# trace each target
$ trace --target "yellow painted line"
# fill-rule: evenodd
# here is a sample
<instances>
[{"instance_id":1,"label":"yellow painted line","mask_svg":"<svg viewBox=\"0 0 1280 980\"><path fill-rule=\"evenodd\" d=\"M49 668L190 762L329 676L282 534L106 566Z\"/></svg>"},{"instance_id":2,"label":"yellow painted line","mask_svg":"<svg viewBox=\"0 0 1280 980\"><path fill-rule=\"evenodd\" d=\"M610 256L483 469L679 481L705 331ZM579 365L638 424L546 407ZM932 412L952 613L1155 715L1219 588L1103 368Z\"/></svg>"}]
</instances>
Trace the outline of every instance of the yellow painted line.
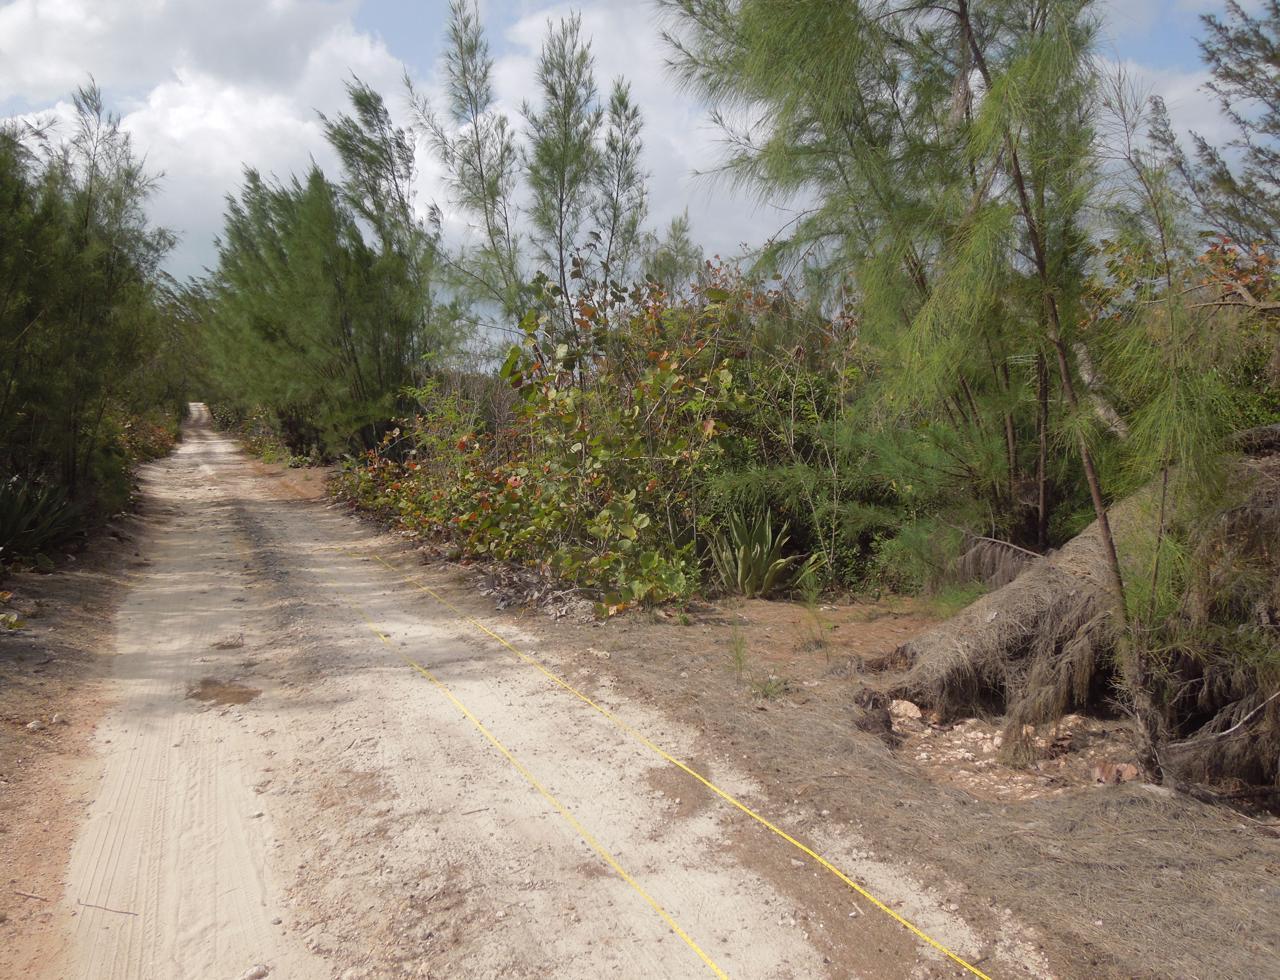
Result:
<instances>
[{"instance_id":1,"label":"yellow painted line","mask_svg":"<svg viewBox=\"0 0 1280 980\"><path fill-rule=\"evenodd\" d=\"M612 853L594 837L554 794L548 790L432 671L397 650L362 607L348 599L348 603L360 614L369 628L381 642L405 663L431 682L494 747L511 765L554 809L595 853L655 911L666 924L702 961L713 974L722 980L728 980L728 974L697 944L656 899L652 897L618 861Z\"/></svg>"},{"instance_id":2,"label":"yellow painted line","mask_svg":"<svg viewBox=\"0 0 1280 980\"><path fill-rule=\"evenodd\" d=\"M524 653L498 634L465 612L438 592L411 576L406 576L376 553L373 558L406 583L413 586L449 609L457 616L500 644L526 663L537 669L553 682L591 707L619 728L669 763L682 770L725 801L803 853L837 878L859 895L921 940L981 980L992 980L989 976L877 898L827 859L810 848L695 770L667 752L605 708L553 672L538 660ZM363 557L347 550L349 557Z\"/></svg>"}]
</instances>

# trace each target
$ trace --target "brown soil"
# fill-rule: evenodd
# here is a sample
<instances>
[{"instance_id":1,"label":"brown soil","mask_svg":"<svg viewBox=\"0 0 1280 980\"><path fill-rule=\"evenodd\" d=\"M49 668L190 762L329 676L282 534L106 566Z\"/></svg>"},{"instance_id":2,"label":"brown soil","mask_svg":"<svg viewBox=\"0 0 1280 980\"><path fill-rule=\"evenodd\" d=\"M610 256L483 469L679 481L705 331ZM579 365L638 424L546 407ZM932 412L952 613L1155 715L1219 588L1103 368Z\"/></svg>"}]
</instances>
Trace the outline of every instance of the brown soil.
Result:
<instances>
[{"instance_id":1,"label":"brown soil","mask_svg":"<svg viewBox=\"0 0 1280 980\"><path fill-rule=\"evenodd\" d=\"M902 598L832 603L815 611L797 604L756 600L696 604L684 612L664 609L595 622L588 603L565 601L518 570L449 564L429 545L421 550L425 579L463 609L498 630L523 631L552 657L570 655L561 670L590 695L624 696L657 708L701 733L692 751L712 768L730 761L761 783L769 817L783 816L789 829L839 848L840 834L856 833L872 846L843 865L876 874L876 860L893 861L927 884L980 933L997 938L977 964L993 974L1045 957L1045 970L1067 977L1261 976L1280 958L1280 847L1275 826L1138 781L1127 721L1071 715L1030 735L1040 761L1015 769L996 760L1005 719L998 716L952 720L895 718L887 740L856 730L855 694L870 687L888 691L899 678L894 652L904 641L936 624L926 604ZM666 775L658 787L685 805L678 778ZM775 852L756 846L757 860L774 860ZM532 592L541 602L521 603Z\"/></svg>"},{"instance_id":2,"label":"brown soil","mask_svg":"<svg viewBox=\"0 0 1280 980\"><path fill-rule=\"evenodd\" d=\"M565 616L554 622L533 609L481 616L490 623L500 616L547 644L576 646L578 671L611 690L660 708L702 733L696 749L701 759L731 759L762 783L772 807L817 841L850 828L870 842L876 857L896 861L945 896L980 931L992 936L1011 918L1032 924L1030 950L989 949L979 965L1042 953L1056 975L1071 977L1260 976L1280 955L1280 842L1253 821L1153 786L1134 784L1130 733L1124 721L1070 716L1035 737L1044 759L1019 770L996 761L1001 718L967 719L948 726L895 718L896 750L851 725L853 696L864 684L891 685L893 676L861 673L861 661L887 658L904 638L933 624L925 607L905 600L837 603L815 612L795 604L754 600L697 606L687 612L635 614L602 625ZM747 660L740 673L733 652L743 637ZM808 895L821 882L802 882Z\"/></svg>"},{"instance_id":3,"label":"brown soil","mask_svg":"<svg viewBox=\"0 0 1280 980\"><path fill-rule=\"evenodd\" d=\"M261 694L261 690L248 687L232 681L223 681L207 676L201 680L197 686L188 691L187 698L222 705L240 705L248 703Z\"/></svg>"},{"instance_id":4,"label":"brown soil","mask_svg":"<svg viewBox=\"0 0 1280 980\"><path fill-rule=\"evenodd\" d=\"M0 977L37 976L60 958L65 947L69 915L60 902L72 843L87 800L95 790L98 767L90 742L96 725L111 703L111 690L103 681L103 655L109 648L109 621L133 566L141 561L133 544L147 517L128 518L103 531L77 556L62 556L57 574L11 573L0 582L0 591L13 593L0 610L17 614L23 626L15 630L0 629L0 854L4 854L5 886L0 892Z\"/></svg>"},{"instance_id":5,"label":"brown soil","mask_svg":"<svg viewBox=\"0 0 1280 980\"><path fill-rule=\"evenodd\" d=\"M429 602L403 578L415 561L402 539L372 532L315 497L315 475L285 474L249 462L197 412L183 448L139 477L158 515L127 566L130 578L112 619L107 655L90 659L112 701L98 722L93 746L98 773L61 836L74 842L65 882L51 882L46 897L57 907L46 941L21 928L8 952L36 977L242 976L377 978L437 976L699 976L703 954L737 977L958 976L959 970L883 915L871 915L793 862L789 850L731 808L671 779L675 770L499 646ZM735 760L693 750L698 731L617 688L608 703L673 751L700 760L734 793L763 807L762 790ZM930 890L884 863L876 887L962 956L982 952L977 935ZM846 827L822 847L849 868L862 838ZM471 578L441 569L446 586L486 611ZM1041 974L1035 959L1001 956L994 960L1008 977ZM442 691L403 661L406 655L428 666ZM560 670L571 660L558 642L548 656ZM29 799L13 812L23 826L35 818ZM598 667L587 680L597 692L610 682ZM672 932L672 921L697 940L696 949Z\"/></svg>"}]
</instances>

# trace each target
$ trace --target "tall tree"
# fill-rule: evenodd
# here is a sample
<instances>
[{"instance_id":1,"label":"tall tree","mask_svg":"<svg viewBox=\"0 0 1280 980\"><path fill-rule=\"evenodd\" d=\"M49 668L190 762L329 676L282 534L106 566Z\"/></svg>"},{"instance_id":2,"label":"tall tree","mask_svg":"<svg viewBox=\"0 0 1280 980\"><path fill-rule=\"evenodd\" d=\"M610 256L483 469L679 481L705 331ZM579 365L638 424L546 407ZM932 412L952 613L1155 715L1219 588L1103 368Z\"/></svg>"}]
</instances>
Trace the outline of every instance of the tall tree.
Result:
<instances>
[{"instance_id":1,"label":"tall tree","mask_svg":"<svg viewBox=\"0 0 1280 980\"><path fill-rule=\"evenodd\" d=\"M496 108L492 82L494 64L474 0L451 0L447 47L443 60L446 96L446 115L443 119L425 97L416 93L407 75L405 79L416 119L445 168L449 185L457 204L479 223L480 244L467 250L457 268L464 285L508 314L519 313L521 283L520 242L514 198L521 164L516 135L506 115Z\"/></svg>"},{"instance_id":2,"label":"tall tree","mask_svg":"<svg viewBox=\"0 0 1280 980\"><path fill-rule=\"evenodd\" d=\"M641 167L642 117L623 78L613 82L607 107L601 105L589 42L577 14L549 23L536 63L538 98L523 101L524 131L517 133L497 106L492 83L494 65L474 0L453 0L443 70L446 81L446 111L438 112L409 85L415 119L447 173L453 202L479 239L478 247L464 242L445 252L458 288L477 301L477 318L495 329L508 329L530 304L547 299L541 285L533 285L534 272L546 276L558 301L546 322L558 336L553 345L573 341L575 291L586 271L575 266L592 252L615 281L629 273L639 260L647 207L647 177Z\"/></svg>"},{"instance_id":3,"label":"tall tree","mask_svg":"<svg viewBox=\"0 0 1280 980\"><path fill-rule=\"evenodd\" d=\"M671 294L680 294L691 284L697 281L705 261L702 250L693 239L687 210L672 219L662 237L650 236L646 253L643 258L645 274L658 282Z\"/></svg>"},{"instance_id":4,"label":"tall tree","mask_svg":"<svg viewBox=\"0 0 1280 980\"><path fill-rule=\"evenodd\" d=\"M438 232L418 219L412 206L413 156L411 137L393 124L380 96L356 79L348 87L354 114L324 120L326 133L342 161L342 183L336 186L315 166L301 179L272 183L250 168L239 196L229 199L216 270L203 305L209 324L214 372L229 407L270 407L295 453L374 443L400 403L406 386L421 384L433 363L449 353L457 342L457 306L436 301Z\"/></svg>"},{"instance_id":5,"label":"tall tree","mask_svg":"<svg viewBox=\"0 0 1280 980\"><path fill-rule=\"evenodd\" d=\"M565 313L564 330L572 328L573 316L570 282L572 260L581 245L580 234L584 215L588 213L593 180L599 168L600 154L596 144L602 118L589 43L581 37L581 15L573 14L549 28L538 59L536 75L542 98L539 107L526 102L523 110L529 125L527 176L532 198L529 215L535 234L536 250L562 291Z\"/></svg>"},{"instance_id":6,"label":"tall tree","mask_svg":"<svg viewBox=\"0 0 1280 980\"><path fill-rule=\"evenodd\" d=\"M903 424L922 425L937 449L953 461L947 472L986 498L982 511L1003 515L998 531L1044 545L1051 519L1050 420L1080 417L1082 338L1075 332L1081 266L1089 250L1080 219L1092 176L1094 99L1089 51L1095 27L1087 0L959 2L948 6L807 0L782 5L758 0L661 0L674 17L669 39L677 78L712 101L729 139L722 171L729 179L770 199L799 198L804 207L763 256L771 269L792 258L824 270L830 291L857 295L862 333L885 353L883 376ZM1090 443L1083 432L1076 440L1100 518L1107 512Z\"/></svg>"},{"instance_id":7,"label":"tall tree","mask_svg":"<svg viewBox=\"0 0 1280 980\"><path fill-rule=\"evenodd\" d=\"M64 487L74 496L109 507L120 506L129 492L119 442L119 416L161 406L177 408L182 384L159 355L168 352L168 284L159 266L175 240L171 234L150 224L144 208L158 178L145 169L118 117L108 111L97 87L91 83L73 93L74 130L60 142L55 127L0 126L0 370L0 475Z\"/></svg>"},{"instance_id":8,"label":"tall tree","mask_svg":"<svg viewBox=\"0 0 1280 980\"><path fill-rule=\"evenodd\" d=\"M90 493L102 478L100 454L110 443L110 415L114 408L133 403L147 389L136 367L145 357L165 287L159 264L174 243L173 235L148 223L145 207L157 178L145 170L117 116L107 111L100 92L92 82L73 93L74 131L66 141L56 142L55 133L10 127L0 130L0 164L3 168L4 243L0 253L0 341L0 441L8 456L0 465L5 471L30 473L68 487L73 494Z\"/></svg>"},{"instance_id":9,"label":"tall tree","mask_svg":"<svg viewBox=\"0 0 1280 980\"><path fill-rule=\"evenodd\" d=\"M440 329L450 318L447 311L436 310L432 281L440 254L438 226L426 226L414 213L413 189L416 173L413 139L409 133L393 124L382 96L356 78L346 86L354 114L330 120L322 116L327 139L338 153L343 169L343 192L348 205L364 220L374 236L376 257L372 278L380 284L375 300L378 307L375 315L383 322L386 338L394 346L389 359L394 363L414 363L439 352L439 348L449 346L451 338L441 334Z\"/></svg>"},{"instance_id":10,"label":"tall tree","mask_svg":"<svg viewBox=\"0 0 1280 980\"><path fill-rule=\"evenodd\" d=\"M1280 250L1280 0L1264 0L1256 16L1248 12L1235 0L1227 0L1224 16L1205 14L1202 18L1207 33L1199 45L1212 77L1205 88L1214 95L1224 115L1235 125L1236 135L1224 148L1215 147L1199 134L1191 133L1192 152L1189 157L1179 144L1162 102L1155 100L1156 122L1152 133L1183 179L1200 217L1210 228L1244 244L1260 243L1273 251Z\"/></svg>"},{"instance_id":11,"label":"tall tree","mask_svg":"<svg viewBox=\"0 0 1280 980\"><path fill-rule=\"evenodd\" d=\"M620 78L614 81L608 106L605 137L594 179L595 197L592 207L592 220L600 238L601 260L607 276L625 281L641 241L641 230L648 213L647 177L639 164L643 148L641 111L631 100L630 85Z\"/></svg>"}]
</instances>

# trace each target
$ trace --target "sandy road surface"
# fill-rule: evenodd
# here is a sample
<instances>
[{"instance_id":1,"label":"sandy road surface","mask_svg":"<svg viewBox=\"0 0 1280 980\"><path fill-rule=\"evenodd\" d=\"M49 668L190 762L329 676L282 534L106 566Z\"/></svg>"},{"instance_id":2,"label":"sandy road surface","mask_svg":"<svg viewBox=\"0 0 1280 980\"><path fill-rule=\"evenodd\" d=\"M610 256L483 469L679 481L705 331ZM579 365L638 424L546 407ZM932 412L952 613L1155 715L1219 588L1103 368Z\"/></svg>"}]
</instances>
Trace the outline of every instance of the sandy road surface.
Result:
<instances>
[{"instance_id":1,"label":"sandy road surface","mask_svg":"<svg viewBox=\"0 0 1280 980\"><path fill-rule=\"evenodd\" d=\"M103 771L73 850L65 901L76 925L64 962L51 964L47 975L89 978L237 978L261 963L273 977L713 976L713 967L741 977L960 976L958 968L804 861L782 841L743 827L744 819L618 728L402 580L417 569L395 541L262 475L198 410L179 451L143 474L149 505L160 517L140 551L145 561L116 618L113 672L118 704L96 734ZM894 905L965 957L993 948L918 885L882 866L864 868ZM678 756L690 751L695 735L597 682L592 692L624 721ZM723 760L705 760L719 786L763 807L757 788ZM858 843L832 830L821 843L841 865L858 874ZM454 697L405 663L405 656L428 668ZM557 668L556 651L539 648L537 656Z\"/></svg>"}]
</instances>

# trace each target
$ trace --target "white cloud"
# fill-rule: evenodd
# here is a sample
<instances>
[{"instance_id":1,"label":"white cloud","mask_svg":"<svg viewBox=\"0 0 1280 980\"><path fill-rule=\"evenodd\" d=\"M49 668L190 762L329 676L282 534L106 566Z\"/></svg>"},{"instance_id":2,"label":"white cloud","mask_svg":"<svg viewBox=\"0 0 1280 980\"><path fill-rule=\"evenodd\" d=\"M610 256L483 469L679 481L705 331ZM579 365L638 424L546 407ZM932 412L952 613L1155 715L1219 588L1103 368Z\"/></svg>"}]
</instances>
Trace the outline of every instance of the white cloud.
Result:
<instances>
[{"instance_id":1,"label":"white cloud","mask_svg":"<svg viewBox=\"0 0 1280 980\"><path fill-rule=\"evenodd\" d=\"M358 0L14 0L0 7L0 89L28 105L52 107L93 73L151 165L167 174L152 204L155 218L184 235L169 267L178 275L194 274L213 261L212 239L220 227L225 195L236 188L244 164L281 176L304 170L313 158L331 172L335 164L315 112L336 113L345 108L344 82L355 73L384 94L393 113L403 121L402 64L377 37L354 27ZM696 236L713 252L733 254L741 242L759 242L785 224L790 215L779 208L765 207L694 171L713 171L721 155L720 135L694 100L675 90L665 69L666 52L650 4L638 0L583 0L573 3L520 2L482 4L497 60L494 83L501 104L520 128L522 101L535 95L534 64L548 21L581 6L585 35L591 36L602 93L618 73L627 76L645 116L645 165L651 174L651 223L660 227L688 207ZM1168 103L1175 125L1218 141L1228 135L1212 99L1200 90L1204 72L1176 72L1130 63L1130 73ZM1108 0L1106 29L1116 40L1149 32L1169 6L1152 0ZM447 202L439 167L423 151L418 203ZM1191 11L1210 6L1208 0L1176 0ZM462 231L462 217L449 214L450 234ZM426 79L426 90L438 89L438 80Z\"/></svg>"},{"instance_id":2,"label":"white cloud","mask_svg":"<svg viewBox=\"0 0 1280 980\"><path fill-rule=\"evenodd\" d=\"M305 169L314 150L324 145L320 125L314 114L302 113L295 98L248 89L211 75L181 70L175 79L154 87L143 103L124 117L123 125L146 156L150 167L165 174L151 207L153 220L176 231L183 240L169 267L177 275L194 274L213 262L212 238L220 228L225 196L239 184L246 161L266 172L283 175Z\"/></svg>"},{"instance_id":3,"label":"white cloud","mask_svg":"<svg viewBox=\"0 0 1280 980\"><path fill-rule=\"evenodd\" d=\"M0 9L0 91L18 92L28 99L39 101L59 97L92 73L104 87L130 92L146 91L178 69L188 69L237 80L242 85L275 86L295 78L312 51L337 25L351 21L358 0L47 0L15 0Z\"/></svg>"},{"instance_id":4,"label":"white cloud","mask_svg":"<svg viewBox=\"0 0 1280 980\"><path fill-rule=\"evenodd\" d=\"M117 0L17 0L0 11L0 87L37 104L68 93L92 74L122 115L122 124L151 168L165 174L150 208L154 220L178 232L182 239L168 266L178 276L198 273L215 259L211 242L221 226L225 196L238 186L245 164L281 177L304 170L313 158L331 169L333 162L316 112L340 113L345 105L344 83L354 73L387 93L398 89L402 67L380 41L353 28L354 0ZM67 116L65 104L55 115Z\"/></svg>"},{"instance_id":5,"label":"white cloud","mask_svg":"<svg viewBox=\"0 0 1280 980\"><path fill-rule=\"evenodd\" d=\"M1104 36L1118 40L1148 34L1158 23L1162 10L1162 0L1104 0L1100 5Z\"/></svg>"},{"instance_id":6,"label":"white cloud","mask_svg":"<svg viewBox=\"0 0 1280 980\"><path fill-rule=\"evenodd\" d=\"M344 81L356 74L384 94L394 115L402 117L401 65L380 40L353 27L355 0L229 0L219 3L190 0L16 0L0 11L0 89L17 93L27 102L47 105L93 75L123 113L124 125L152 167L166 174L151 208L155 219L180 233L182 241L169 266L178 275L197 273L214 259L211 241L220 228L225 196L236 188L245 165L282 176L303 170L313 157L330 171L335 164L315 112L341 112L345 102ZM651 221L661 227L688 206L695 232L711 250L731 254L742 241L758 241L783 223L784 217L741 200L692 172L715 167L718 135L692 100L673 92L664 70L665 51L647 5L607 1L584 4L583 28L592 41L602 91L617 73L626 75L645 114L645 165L651 174ZM495 67L496 95L515 126L522 127L521 105L534 93L534 66L548 20L568 15L573 4L545 4L506 25L485 23L500 54ZM450 213L440 170L425 152L420 154L419 205L446 204L447 227L453 235L464 230L461 216Z\"/></svg>"},{"instance_id":7,"label":"white cloud","mask_svg":"<svg viewBox=\"0 0 1280 980\"><path fill-rule=\"evenodd\" d=\"M644 165L650 174L650 221L660 229L687 207L694 233L709 253L734 254L743 242L759 243L780 228L787 218L773 209L757 207L755 201L737 194L713 178L695 176L715 169L721 155L720 132L709 123L705 110L689 97L675 91L664 64L668 55L650 5L619 0L600 0L594 4L550 4L517 20L504 34L512 50L497 61L494 87L505 109L518 117L521 102L534 91L534 66L548 23L581 7L583 34L591 39L598 80L604 96L614 77L623 74L632 86L632 95L644 114Z\"/></svg>"}]
</instances>

